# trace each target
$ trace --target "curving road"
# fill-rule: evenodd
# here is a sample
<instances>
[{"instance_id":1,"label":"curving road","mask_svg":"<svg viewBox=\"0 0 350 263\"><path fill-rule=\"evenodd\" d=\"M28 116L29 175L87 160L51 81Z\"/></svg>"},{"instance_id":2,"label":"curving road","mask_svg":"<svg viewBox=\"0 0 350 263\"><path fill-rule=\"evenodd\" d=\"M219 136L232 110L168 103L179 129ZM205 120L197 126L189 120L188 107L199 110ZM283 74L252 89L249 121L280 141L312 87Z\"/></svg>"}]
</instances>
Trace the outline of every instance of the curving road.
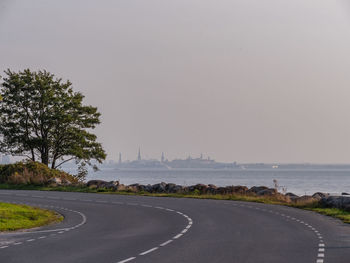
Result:
<instances>
[{"instance_id":1,"label":"curving road","mask_svg":"<svg viewBox=\"0 0 350 263\"><path fill-rule=\"evenodd\" d=\"M153 263L157 262L166 263L226 262L249 263L277 262L346 263L350 262L350 226L331 218L310 212L286 207L253 203L226 201L165 198L76 193L29 191L16 191L0 190L0 201L28 204L53 209L64 215L65 219L62 223L25 232L7 233L0 234L0 262L12 263L36 263L40 262L63 263L113 263L138 262Z\"/></svg>"}]
</instances>

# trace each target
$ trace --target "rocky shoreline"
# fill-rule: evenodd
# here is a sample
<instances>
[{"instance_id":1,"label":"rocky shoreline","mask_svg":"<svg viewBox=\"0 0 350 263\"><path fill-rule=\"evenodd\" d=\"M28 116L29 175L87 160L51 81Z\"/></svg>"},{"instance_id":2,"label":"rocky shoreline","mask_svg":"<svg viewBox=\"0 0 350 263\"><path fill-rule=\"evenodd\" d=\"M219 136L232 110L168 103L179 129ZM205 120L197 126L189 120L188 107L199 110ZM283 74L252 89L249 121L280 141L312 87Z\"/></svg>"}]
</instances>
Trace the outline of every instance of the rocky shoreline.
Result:
<instances>
[{"instance_id":1,"label":"rocky shoreline","mask_svg":"<svg viewBox=\"0 0 350 263\"><path fill-rule=\"evenodd\" d=\"M266 198L270 198L279 201L293 204L305 204L318 203L323 206L327 207L343 209L350 212L350 195L345 193L341 196L331 196L330 194L318 192L311 195L307 195L299 196L292 193L281 193L275 188L271 188L264 186L254 186L250 188L243 186L234 186L218 187L212 184L207 185L205 184L198 184L189 186L185 186L169 183L162 182L157 184L149 185L135 184L127 185L121 184L117 181L90 180L85 185L91 189L106 189L110 191L119 192L142 193L169 194L184 194L207 195L231 195L250 196Z\"/></svg>"}]
</instances>

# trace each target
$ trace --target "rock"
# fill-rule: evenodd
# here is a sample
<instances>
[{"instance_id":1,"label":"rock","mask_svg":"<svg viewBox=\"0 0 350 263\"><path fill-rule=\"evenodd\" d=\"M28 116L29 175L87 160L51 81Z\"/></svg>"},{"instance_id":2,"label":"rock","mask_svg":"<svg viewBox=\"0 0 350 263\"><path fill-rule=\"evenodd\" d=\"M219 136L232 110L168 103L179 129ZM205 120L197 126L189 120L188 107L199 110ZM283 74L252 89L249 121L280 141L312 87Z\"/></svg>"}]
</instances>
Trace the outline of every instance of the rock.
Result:
<instances>
[{"instance_id":1,"label":"rock","mask_svg":"<svg viewBox=\"0 0 350 263\"><path fill-rule=\"evenodd\" d=\"M53 177L52 179L51 177L48 181L48 184L52 186L58 186L62 185L62 181L61 179L57 177Z\"/></svg>"},{"instance_id":2,"label":"rock","mask_svg":"<svg viewBox=\"0 0 350 263\"><path fill-rule=\"evenodd\" d=\"M256 194L259 196L272 196L277 194L277 190L272 188L267 188L269 189L265 189L257 192Z\"/></svg>"},{"instance_id":3,"label":"rock","mask_svg":"<svg viewBox=\"0 0 350 263\"><path fill-rule=\"evenodd\" d=\"M172 183L168 183L165 187L166 192L169 193L173 193L174 189L176 186L176 184Z\"/></svg>"},{"instance_id":4,"label":"rock","mask_svg":"<svg viewBox=\"0 0 350 263\"><path fill-rule=\"evenodd\" d=\"M343 192L342 191L341 195L350 195L349 193Z\"/></svg>"},{"instance_id":5,"label":"rock","mask_svg":"<svg viewBox=\"0 0 350 263\"><path fill-rule=\"evenodd\" d=\"M148 192L152 192L152 185L149 184L145 186L144 191Z\"/></svg>"},{"instance_id":6,"label":"rock","mask_svg":"<svg viewBox=\"0 0 350 263\"><path fill-rule=\"evenodd\" d=\"M257 194L257 193L262 191L265 190L269 189L268 187L262 186L255 186L251 187L248 191L249 193L253 193Z\"/></svg>"},{"instance_id":7,"label":"rock","mask_svg":"<svg viewBox=\"0 0 350 263\"><path fill-rule=\"evenodd\" d=\"M314 194L311 196L317 199L317 200L321 200L321 199L329 196L329 194L325 193L318 192Z\"/></svg>"},{"instance_id":8,"label":"rock","mask_svg":"<svg viewBox=\"0 0 350 263\"><path fill-rule=\"evenodd\" d=\"M285 194L285 198L286 197L288 202L292 201L298 198L299 198L299 196L294 194L294 193L289 192Z\"/></svg>"},{"instance_id":9,"label":"rock","mask_svg":"<svg viewBox=\"0 0 350 263\"><path fill-rule=\"evenodd\" d=\"M183 191L183 186L170 183L171 184L167 184L166 187L166 192L169 193L182 193Z\"/></svg>"},{"instance_id":10,"label":"rock","mask_svg":"<svg viewBox=\"0 0 350 263\"><path fill-rule=\"evenodd\" d=\"M308 204L312 203L320 201L319 200L311 196L305 195L304 196L298 197L294 199L293 198L293 202L294 202L298 204Z\"/></svg>"},{"instance_id":11,"label":"rock","mask_svg":"<svg viewBox=\"0 0 350 263\"><path fill-rule=\"evenodd\" d=\"M198 191L201 193L205 193L208 187L207 185L203 184L195 184L197 185L190 186L189 189L190 192L193 192L197 190Z\"/></svg>"},{"instance_id":12,"label":"rock","mask_svg":"<svg viewBox=\"0 0 350 263\"><path fill-rule=\"evenodd\" d=\"M320 204L326 207L336 208L343 209L349 211L350 211L350 196L327 196L329 197L325 197L320 200Z\"/></svg>"},{"instance_id":13,"label":"rock","mask_svg":"<svg viewBox=\"0 0 350 263\"><path fill-rule=\"evenodd\" d=\"M111 182L106 182L102 184L98 185L98 188L103 188L111 190L117 190L117 186L119 185L119 181L109 181Z\"/></svg>"},{"instance_id":14,"label":"rock","mask_svg":"<svg viewBox=\"0 0 350 263\"><path fill-rule=\"evenodd\" d=\"M132 185L126 186L126 191L133 192L138 192L138 186L140 185L137 184Z\"/></svg>"},{"instance_id":15,"label":"rock","mask_svg":"<svg viewBox=\"0 0 350 263\"><path fill-rule=\"evenodd\" d=\"M152 192L157 193L165 193L166 191L166 183L162 182L158 184L154 184L152 187Z\"/></svg>"},{"instance_id":16,"label":"rock","mask_svg":"<svg viewBox=\"0 0 350 263\"><path fill-rule=\"evenodd\" d=\"M91 180L87 182L87 185L88 187L95 186L98 188L102 185L107 183L106 181L100 180Z\"/></svg>"},{"instance_id":17,"label":"rock","mask_svg":"<svg viewBox=\"0 0 350 263\"><path fill-rule=\"evenodd\" d=\"M67 186L72 185L72 182L68 181L70 180L64 179L62 181L62 185Z\"/></svg>"},{"instance_id":18,"label":"rock","mask_svg":"<svg viewBox=\"0 0 350 263\"><path fill-rule=\"evenodd\" d=\"M227 190L226 189L225 187L218 187L216 190L216 194L218 194L225 195Z\"/></svg>"},{"instance_id":19,"label":"rock","mask_svg":"<svg viewBox=\"0 0 350 263\"><path fill-rule=\"evenodd\" d=\"M240 186L240 185L238 186L231 186L233 187L229 189L231 190L232 188L232 193L241 194L246 194L248 190L248 187L244 186Z\"/></svg>"},{"instance_id":20,"label":"rock","mask_svg":"<svg viewBox=\"0 0 350 263\"><path fill-rule=\"evenodd\" d=\"M116 188L117 191L126 191L127 189L127 187L123 184L119 184Z\"/></svg>"},{"instance_id":21,"label":"rock","mask_svg":"<svg viewBox=\"0 0 350 263\"><path fill-rule=\"evenodd\" d=\"M209 184L207 189L206 190L206 194L216 194L217 192L217 187L215 185L211 184Z\"/></svg>"}]
</instances>

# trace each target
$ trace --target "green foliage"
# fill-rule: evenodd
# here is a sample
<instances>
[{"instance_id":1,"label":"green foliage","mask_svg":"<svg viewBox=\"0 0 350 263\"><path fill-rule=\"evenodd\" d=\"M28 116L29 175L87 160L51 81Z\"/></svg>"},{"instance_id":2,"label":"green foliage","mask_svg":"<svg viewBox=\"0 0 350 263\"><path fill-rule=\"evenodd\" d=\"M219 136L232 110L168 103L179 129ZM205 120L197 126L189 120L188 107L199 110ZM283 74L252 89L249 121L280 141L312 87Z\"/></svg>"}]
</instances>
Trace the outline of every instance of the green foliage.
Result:
<instances>
[{"instance_id":1,"label":"green foliage","mask_svg":"<svg viewBox=\"0 0 350 263\"><path fill-rule=\"evenodd\" d=\"M25 229L42 226L50 223L62 221L63 217L59 215L52 211L31 207L24 205L19 205L4 203L0 203L0 231L8 231L21 229Z\"/></svg>"},{"instance_id":2,"label":"green foliage","mask_svg":"<svg viewBox=\"0 0 350 263\"><path fill-rule=\"evenodd\" d=\"M49 184L51 178L57 178L71 182L75 183L79 182L75 177L65 172L58 170L49 168L44 164L36 162L29 161L27 162L18 162L14 164L0 165L0 183L9 184L13 184L17 185L21 184L40 185L45 185Z\"/></svg>"},{"instance_id":3,"label":"green foliage","mask_svg":"<svg viewBox=\"0 0 350 263\"><path fill-rule=\"evenodd\" d=\"M0 103L0 139L0 151L12 155L26 156L33 161L39 160L46 165L51 164L51 168L56 168L65 162L75 159L76 161L91 164L90 160L95 160L100 163L105 159L106 155L100 143L96 142L96 135L90 132L100 123L100 114L95 107L82 105L84 96L78 92L74 92L69 81L64 82L47 71L32 72L28 69L17 73L9 70L5 71L6 75L1 86L0 95L2 99Z\"/></svg>"}]
</instances>

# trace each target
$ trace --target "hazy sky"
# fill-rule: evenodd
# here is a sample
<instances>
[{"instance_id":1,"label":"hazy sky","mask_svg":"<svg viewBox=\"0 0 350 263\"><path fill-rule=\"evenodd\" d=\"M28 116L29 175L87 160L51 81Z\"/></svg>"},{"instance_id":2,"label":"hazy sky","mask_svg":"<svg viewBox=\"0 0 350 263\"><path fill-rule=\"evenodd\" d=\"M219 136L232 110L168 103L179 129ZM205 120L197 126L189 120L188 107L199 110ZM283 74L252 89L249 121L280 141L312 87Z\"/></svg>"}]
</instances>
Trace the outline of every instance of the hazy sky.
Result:
<instances>
[{"instance_id":1,"label":"hazy sky","mask_svg":"<svg viewBox=\"0 0 350 263\"><path fill-rule=\"evenodd\" d=\"M102 124L96 131L111 159L118 159L118 153L122 151L123 159L135 159L139 145L145 157L160 158L161 152L165 152L168 158L195 156L203 153L221 161L256 162L291 162L350 163L350 5L348 0L134 0L0 0L0 69L46 69L65 79L71 80L75 88L86 95L86 103L97 106L102 114Z\"/></svg>"}]
</instances>

